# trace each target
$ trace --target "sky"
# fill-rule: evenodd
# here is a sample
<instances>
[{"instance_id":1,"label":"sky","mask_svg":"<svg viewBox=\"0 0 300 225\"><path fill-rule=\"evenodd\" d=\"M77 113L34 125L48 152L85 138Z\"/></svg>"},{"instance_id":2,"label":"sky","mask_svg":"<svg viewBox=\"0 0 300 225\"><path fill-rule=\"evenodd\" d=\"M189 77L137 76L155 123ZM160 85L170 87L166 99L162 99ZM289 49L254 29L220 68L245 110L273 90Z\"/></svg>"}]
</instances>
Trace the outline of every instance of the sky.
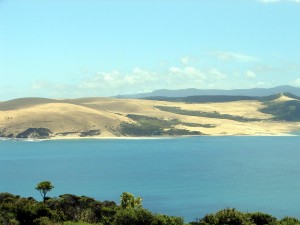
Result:
<instances>
[{"instance_id":1,"label":"sky","mask_svg":"<svg viewBox=\"0 0 300 225\"><path fill-rule=\"evenodd\" d=\"M0 0L0 101L23 97L69 98L107 96L147 92L159 89L181 89L186 88L209 89L232 89L262 87L267 88L282 85L289 85L300 87L300 0L138 0Z\"/></svg>"}]
</instances>

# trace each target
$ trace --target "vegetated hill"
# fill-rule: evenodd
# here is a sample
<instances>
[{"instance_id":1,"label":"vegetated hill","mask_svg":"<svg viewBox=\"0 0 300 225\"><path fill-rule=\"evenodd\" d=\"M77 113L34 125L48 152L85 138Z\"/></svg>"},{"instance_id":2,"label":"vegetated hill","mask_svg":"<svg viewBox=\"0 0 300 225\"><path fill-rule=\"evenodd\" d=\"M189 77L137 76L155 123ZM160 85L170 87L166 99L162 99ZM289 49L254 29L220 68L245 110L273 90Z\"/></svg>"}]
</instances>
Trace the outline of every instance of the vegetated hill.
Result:
<instances>
[{"instance_id":1,"label":"vegetated hill","mask_svg":"<svg viewBox=\"0 0 300 225\"><path fill-rule=\"evenodd\" d=\"M217 95L200 95L202 96L198 96L178 97L151 97L145 98L143 99L153 100L164 101L177 102L196 103L200 103L219 102L230 102L235 101L252 100L256 100L260 99L258 97L242 96L237 96Z\"/></svg>"},{"instance_id":2,"label":"vegetated hill","mask_svg":"<svg viewBox=\"0 0 300 225\"><path fill-rule=\"evenodd\" d=\"M167 99L163 101L139 99L88 98L74 99L65 99L23 98L0 103L0 137L19 138L67 138L90 137L125 137L191 135L251 135L280 134L299 130L299 107L299 97L287 93L263 98L259 98L240 96L214 96L195 96L184 98Z\"/></svg>"},{"instance_id":3,"label":"vegetated hill","mask_svg":"<svg viewBox=\"0 0 300 225\"><path fill-rule=\"evenodd\" d=\"M300 100L300 97L291 93L285 92L283 92L279 93L272 95L261 97L257 99L263 102L278 100L281 100L279 99L286 100ZM283 99L281 98L285 98Z\"/></svg>"},{"instance_id":4,"label":"vegetated hill","mask_svg":"<svg viewBox=\"0 0 300 225\"><path fill-rule=\"evenodd\" d=\"M275 100L281 98L285 98L285 100L300 100L300 97L297 96L290 93L280 93L276 94L262 97L240 96L217 95L206 95L198 96L178 97L151 97L145 98L143 99L151 100L164 101L175 102L196 103L207 103L214 102L212 103L223 102L244 101L251 100L257 100L262 102L266 102Z\"/></svg>"},{"instance_id":5,"label":"vegetated hill","mask_svg":"<svg viewBox=\"0 0 300 225\"><path fill-rule=\"evenodd\" d=\"M202 133L198 131L191 131L184 129L176 129L175 126L181 124L189 126L203 127L203 124L192 124L183 122L176 119L172 119L168 120L160 118L132 114L128 114L127 117L135 121L137 123L121 123L120 129L120 133L125 136L133 136L137 137L142 136L163 136L186 135L201 135Z\"/></svg>"},{"instance_id":6,"label":"vegetated hill","mask_svg":"<svg viewBox=\"0 0 300 225\"><path fill-rule=\"evenodd\" d=\"M261 112L271 114L273 115L275 120L294 121L300 121L300 98L297 96L287 93L282 93L275 95L266 97L260 100L264 101L265 107L261 109Z\"/></svg>"},{"instance_id":7,"label":"vegetated hill","mask_svg":"<svg viewBox=\"0 0 300 225\"><path fill-rule=\"evenodd\" d=\"M268 113L274 115L275 119L279 120L292 121L300 121L300 103L299 101L295 101L291 100L293 101L280 102L272 103L267 104L267 107L261 110L261 112L266 113Z\"/></svg>"},{"instance_id":8,"label":"vegetated hill","mask_svg":"<svg viewBox=\"0 0 300 225\"><path fill-rule=\"evenodd\" d=\"M271 88L264 88L242 89L227 90L215 89L198 89L192 88L176 90L167 90L169 89L156 90L152 92L127 95L119 95L115 97L120 98L143 98L156 97L158 96L163 97L186 97L191 96L208 95L215 95L238 96L243 96L258 97L267 96L279 93L286 92L291 93L295 95L300 96L300 88L295 87L287 85L279 86Z\"/></svg>"}]
</instances>

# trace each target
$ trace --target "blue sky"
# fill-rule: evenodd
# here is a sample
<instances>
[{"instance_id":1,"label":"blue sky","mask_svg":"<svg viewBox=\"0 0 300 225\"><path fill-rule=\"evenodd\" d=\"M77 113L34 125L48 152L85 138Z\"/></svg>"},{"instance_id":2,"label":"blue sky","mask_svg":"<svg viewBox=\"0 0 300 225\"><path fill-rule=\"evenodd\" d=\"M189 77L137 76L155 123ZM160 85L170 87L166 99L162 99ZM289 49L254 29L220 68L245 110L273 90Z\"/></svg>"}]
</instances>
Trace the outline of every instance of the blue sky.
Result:
<instances>
[{"instance_id":1,"label":"blue sky","mask_svg":"<svg viewBox=\"0 0 300 225\"><path fill-rule=\"evenodd\" d=\"M208 89L213 88L228 89L262 87L271 87L281 85L300 86L300 0L162 0L142 1L112 0L108 1L82 0L0 0L0 100L31 96L57 98L71 98L93 96L107 96L143 92L166 88L171 89L191 88Z\"/></svg>"}]
</instances>

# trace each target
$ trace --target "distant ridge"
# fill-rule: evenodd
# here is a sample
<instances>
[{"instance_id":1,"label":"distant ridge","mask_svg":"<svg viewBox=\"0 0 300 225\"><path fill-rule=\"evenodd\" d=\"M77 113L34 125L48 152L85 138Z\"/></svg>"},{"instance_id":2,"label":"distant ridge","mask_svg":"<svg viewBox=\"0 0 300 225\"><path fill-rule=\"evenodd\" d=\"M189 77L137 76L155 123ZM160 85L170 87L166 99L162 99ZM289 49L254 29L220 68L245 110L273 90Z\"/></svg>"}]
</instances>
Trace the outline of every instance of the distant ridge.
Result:
<instances>
[{"instance_id":1,"label":"distant ridge","mask_svg":"<svg viewBox=\"0 0 300 225\"><path fill-rule=\"evenodd\" d=\"M260 97L239 96L217 95L195 95L197 96L179 97L159 97L161 96L155 97L147 97L142 99L153 100L163 101L176 102L196 103L202 103L215 102L213 103L222 102L231 102L235 101L252 100L259 100Z\"/></svg>"},{"instance_id":2,"label":"distant ridge","mask_svg":"<svg viewBox=\"0 0 300 225\"><path fill-rule=\"evenodd\" d=\"M155 97L147 97L142 99L153 100L163 101L176 102L197 103L207 103L211 102L215 103L222 102L229 102L240 101L251 100L255 100L263 102L276 100L282 96L285 96L293 99L300 100L300 97L297 96L293 94L285 92L275 94L261 97L243 96L220 95L201 95L182 97L163 97L159 96Z\"/></svg>"},{"instance_id":3,"label":"distant ridge","mask_svg":"<svg viewBox=\"0 0 300 225\"><path fill-rule=\"evenodd\" d=\"M119 98L140 98L161 97L178 97L199 96L204 95L208 96L215 95L223 96L221 95L230 96L240 96L257 97L261 97L268 96L280 93L289 93L300 97L300 88L295 87L287 85L279 86L271 88L263 88L241 89L226 90L216 89L198 89L192 88L176 90L170 90L166 89L156 90L152 92L135 94L127 95L119 95L114 97Z\"/></svg>"}]
</instances>

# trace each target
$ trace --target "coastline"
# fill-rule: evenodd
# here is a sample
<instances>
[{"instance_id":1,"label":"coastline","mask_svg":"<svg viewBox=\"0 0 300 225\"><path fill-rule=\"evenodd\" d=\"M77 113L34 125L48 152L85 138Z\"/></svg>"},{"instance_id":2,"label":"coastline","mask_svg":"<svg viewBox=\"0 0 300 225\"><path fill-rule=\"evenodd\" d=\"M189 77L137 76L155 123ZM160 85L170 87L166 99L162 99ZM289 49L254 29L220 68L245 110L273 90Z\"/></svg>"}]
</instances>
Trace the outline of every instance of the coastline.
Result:
<instances>
[{"instance_id":1,"label":"coastline","mask_svg":"<svg viewBox=\"0 0 300 225\"><path fill-rule=\"evenodd\" d=\"M198 137L261 137L287 137L300 136L300 132L293 132L289 133L267 133L245 134L228 134L210 135L212 134L206 135L194 135L172 136L147 136L137 137L119 136L121 137L114 136L110 136L78 137L74 136L64 137L58 137L58 136L45 139L31 138L12 138L0 137L0 141L9 141L13 140L16 141L33 142L52 141L73 140L127 140L148 140L169 139L187 138Z\"/></svg>"},{"instance_id":2,"label":"coastline","mask_svg":"<svg viewBox=\"0 0 300 225\"><path fill-rule=\"evenodd\" d=\"M292 132L290 133L266 133L246 134L215 134L191 135L171 136L145 136L137 137L131 136L133 137L125 136L118 136L120 137L114 136L104 136L84 137L74 137L76 136L68 137L52 137L48 139L43 139L46 140L76 140L93 139L106 140L104 139L111 140L133 140L156 139L174 139L181 138L202 137L222 137L245 136L243 137L250 136L248 137L255 136L300 136Z\"/></svg>"}]
</instances>

